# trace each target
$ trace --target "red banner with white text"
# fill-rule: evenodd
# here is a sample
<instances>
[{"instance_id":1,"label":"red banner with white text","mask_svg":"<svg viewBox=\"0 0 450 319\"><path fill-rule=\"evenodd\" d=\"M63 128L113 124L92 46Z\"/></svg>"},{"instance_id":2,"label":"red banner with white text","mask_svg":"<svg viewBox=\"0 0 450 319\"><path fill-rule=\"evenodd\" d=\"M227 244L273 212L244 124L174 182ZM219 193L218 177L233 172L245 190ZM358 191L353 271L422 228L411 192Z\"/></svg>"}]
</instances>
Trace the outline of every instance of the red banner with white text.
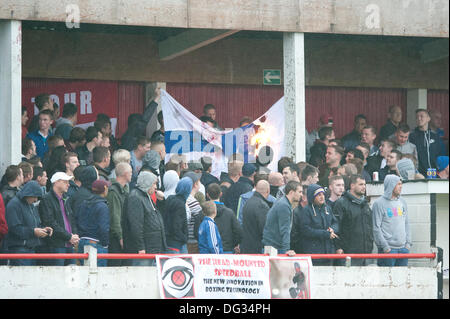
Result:
<instances>
[{"instance_id":1,"label":"red banner with white text","mask_svg":"<svg viewBox=\"0 0 450 319\"><path fill-rule=\"evenodd\" d=\"M118 81L98 81L76 80L72 81L64 80L38 80L24 79L22 91L22 105L26 107L29 115L30 120L38 111L34 102L36 96L42 93L50 93L52 100L60 106L60 114L62 114L64 104L70 102L76 104L78 108L78 125L85 128L93 123L100 112L106 114L111 118L113 134L115 130L118 114Z\"/></svg>"}]
</instances>

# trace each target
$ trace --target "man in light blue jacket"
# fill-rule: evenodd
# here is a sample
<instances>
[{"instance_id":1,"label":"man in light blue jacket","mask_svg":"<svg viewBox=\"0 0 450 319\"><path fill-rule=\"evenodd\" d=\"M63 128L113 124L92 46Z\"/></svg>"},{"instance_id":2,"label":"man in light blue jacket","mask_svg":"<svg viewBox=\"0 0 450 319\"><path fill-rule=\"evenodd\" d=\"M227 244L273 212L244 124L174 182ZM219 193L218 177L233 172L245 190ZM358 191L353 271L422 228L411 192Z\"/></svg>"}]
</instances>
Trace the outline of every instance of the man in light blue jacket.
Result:
<instances>
[{"instance_id":1,"label":"man in light blue jacket","mask_svg":"<svg viewBox=\"0 0 450 319\"><path fill-rule=\"evenodd\" d=\"M406 201L400 197L402 186L402 182L399 176L393 175L386 175L384 182L384 195L375 201L372 208L373 214L374 239L380 253L386 253L395 254L408 253L412 244L410 228L408 217L409 214ZM409 259L378 259L378 265L391 267L396 266L407 266Z\"/></svg>"}]
</instances>

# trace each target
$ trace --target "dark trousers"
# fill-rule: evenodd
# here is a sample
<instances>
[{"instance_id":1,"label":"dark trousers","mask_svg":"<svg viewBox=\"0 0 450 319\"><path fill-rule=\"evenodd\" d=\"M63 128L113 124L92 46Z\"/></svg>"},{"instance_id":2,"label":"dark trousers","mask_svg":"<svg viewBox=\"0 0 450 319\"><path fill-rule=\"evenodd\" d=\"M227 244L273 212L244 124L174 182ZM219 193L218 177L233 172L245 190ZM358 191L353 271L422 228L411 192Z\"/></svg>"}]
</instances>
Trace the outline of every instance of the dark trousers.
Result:
<instances>
[{"instance_id":1,"label":"dark trousers","mask_svg":"<svg viewBox=\"0 0 450 319\"><path fill-rule=\"evenodd\" d=\"M12 259L10 260L9 261L9 265L12 266L34 266L37 262L33 259ZM31 254L35 253L35 249L22 247L10 247L8 253L13 254Z\"/></svg>"},{"instance_id":2,"label":"dark trousers","mask_svg":"<svg viewBox=\"0 0 450 319\"><path fill-rule=\"evenodd\" d=\"M109 253L120 254L125 253L120 245L120 241L114 238L110 238L110 240L108 248ZM109 259L107 262L108 267L116 267L125 266L125 264L124 260L120 259Z\"/></svg>"},{"instance_id":3,"label":"dark trousers","mask_svg":"<svg viewBox=\"0 0 450 319\"><path fill-rule=\"evenodd\" d=\"M5 243L4 239L3 241L0 241L0 254L6 254L7 252L6 248L4 243ZM9 264L8 263L8 260L6 259L0 259L0 266L5 265Z\"/></svg>"}]
</instances>

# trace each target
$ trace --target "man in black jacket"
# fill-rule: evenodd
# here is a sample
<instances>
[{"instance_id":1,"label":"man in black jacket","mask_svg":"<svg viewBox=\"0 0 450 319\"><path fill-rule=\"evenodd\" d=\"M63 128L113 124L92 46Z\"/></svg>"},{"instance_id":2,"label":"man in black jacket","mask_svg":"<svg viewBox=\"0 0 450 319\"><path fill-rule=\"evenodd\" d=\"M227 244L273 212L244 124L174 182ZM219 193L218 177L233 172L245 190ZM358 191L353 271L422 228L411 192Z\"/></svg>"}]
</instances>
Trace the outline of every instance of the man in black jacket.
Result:
<instances>
[{"instance_id":1,"label":"man in black jacket","mask_svg":"<svg viewBox=\"0 0 450 319\"><path fill-rule=\"evenodd\" d=\"M400 106L396 105L391 105L389 108L388 114L388 118L387 123L383 126L382 126L380 130L379 135L380 142L389 139L391 135L393 135L397 130L399 125L402 120L402 110Z\"/></svg>"},{"instance_id":2,"label":"man in black jacket","mask_svg":"<svg viewBox=\"0 0 450 319\"><path fill-rule=\"evenodd\" d=\"M126 132L122 135L121 140L121 147L130 151L134 150L137 145L137 140L139 136L146 136L146 128L148 123L152 117L155 112L157 108L160 95L160 87L155 90L156 97L146 106L143 114L133 113L128 118L128 127Z\"/></svg>"},{"instance_id":3,"label":"man in black jacket","mask_svg":"<svg viewBox=\"0 0 450 319\"><path fill-rule=\"evenodd\" d=\"M79 241L79 237L76 230L76 225L72 211L65 195L69 186L69 180L74 178L62 172L57 172L51 177L52 189L45 195L44 195L39 205L39 212L42 223L45 227L51 227L53 230L53 235L46 240L47 245L50 253L74 253L74 247ZM75 264L75 259L55 259L50 263L55 266L63 266L69 264Z\"/></svg>"},{"instance_id":4,"label":"man in black jacket","mask_svg":"<svg viewBox=\"0 0 450 319\"><path fill-rule=\"evenodd\" d=\"M81 185L75 193L69 198L68 202L76 220L76 216L80 206L83 201L91 197L93 193L92 192L91 187L93 182L98 179L98 173L95 167L91 166L84 166L81 171L79 179L81 183Z\"/></svg>"},{"instance_id":5,"label":"man in black jacket","mask_svg":"<svg viewBox=\"0 0 450 319\"><path fill-rule=\"evenodd\" d=\"M99 178L99 179L107 181L109 181L109 177L108 177L110 173L109 168L111 160L111 155L110 151L107 147L99 146L98 146L93 149L93 159L94 165L98 172Z\"/></svg>"},{"instance_id":6,"label":"man in black jacket","mask_svg":"<svg viewBox=\"0 0 450 319\"><path fill-rule=\"evenodd\" d=\"M211 174L212 168L212 158L210 157L206 157L206 156L201 158L201 162L203 170L202 175L200 181L204 186L206 190L210 184L215 183L220 184L220 183L219 179Z\"/></svg>"},{"instance_id":7,"label":"man in black jacket","mask_svg":"<svg viewBox=\"0 0 450 319\"><path fill-rule=\"evenodd\" d=\"M166 234L167 247L169 252L175 254L179 254L188 253L187 247L188 237L188 226L186 209L187 209L186 203L187 199L191 193L193 186L193 182L190 177L184 176L177 184L175 191L175 195L171 195L167 198L163 217Z\"/></svg>"},{"instance_id":8,"label":"man in black jacket","mask_svg":"<svg viewBox=\"0 0 450 319\"><path fill-rule=\"evenodd\" d=\"M232 209L235 214L236 215L239 198L241 195L250 191L253 189L253 183L254 177L256 170L256 165L249 163L245 163L242 168L242 175L236 183L230 186L230 187L226 192L224 196L223 202L228 208Z\"/></svg>"},{"instance_id":9,"label":"man in black jacket","mask_svg":"<svg viewBox=\"0 0 450 319\"><path fill-rule=\"evenodd\" d=\"M367 119L365 115L361 114L358 115L354 117L354 128L351 132L344 136L341 140L346 151L347 151L354 148L360 143L362 130L367 124Z\"/></svg>"},{"instance_id":10,"label":"man in black jacket","mask_svg":"<svg viewBox=\"0 0 450 319\"><path fill-rule=\"evenodd\" d=\"M214 220L219 230L220 236L222 240L223 250L224 254L233 254L234 252L239 253L239 245L242 239L242 229L233 211L227 207L219 200L221 196L221 188L217 183L213 183L208 186L207 191L208 196L215 204L217 208L217 214Z\"/></svg>"},{"instance_id":11,"label":"man in black jacket","mask_svg":"<svg viewBox=\"0 0 450 319\"><path fill-rule=\"evenodd\" d=\"M418 109L416 112L416 122L417 126L409 136L409 141L416 145L418 157L419 166L418 170L422 175L426 176L428 168L437 168L436 162L437 156L443 155L441 149L441 138L434 132L430 128L430 116L427 110L423 109Z\"/></svg>"},{"instance_id":12,"label":"man in black jacket","mask_svg":"<svg viewBox=\"0 0 450 319\"><path fill-rule=\"evenodd\" d=\"M24 180L23 173L22 169L16 165L8 166L4 175L4 179L5 183L1 188L1 192L4 202L5 208L9 201L14 198L22 185Z\"/></svg>"},{"instance_id":13,"label":"man in black jacket","mask_svg":"<svg viewBox=\"0 0 450 319\"><path fill-rule=\"evenodd\" d=\"M96 147L101 146L102 138L103 138L102 133L92 126L86 130L86 143L83 145L78 147L76 150L80 164L84 166L93 164L93 149Z\"/></svg>"},{"instance_id":14,"label":"man in black jacket","mask_svg":"<svg viewBox=\"0 0 450 319\"><path fill-rule=\"evenodd\" d=\"M153 203L150 197L156 190L157 177L152 172L144 171L139 174L137 181L136 188L131 191L128 197L125 201L122 217L122 225L124 249L125 253L143 254L147 253L152 254L158 254L165 253L167 248L166 241L165 226L162 216ZM138 259L131 262L132 266L151 266L155 264L155 260L140 260Z\"/></svg>"},{"instance_id":15,"label":"man in black jacket","mask_svg":"<svg viewBox=\"0 0 450 319\"><path fill-rule=\"evenodd\" d=\"M241 246L241 253L248 254L260 254L263 249L262 238L268 212L272 206L271 202L267 200L270 194L270 184L264 180L260 180L256 185L254 194L245 204L242 211L243 217L243 236Z\"/></svg>"},{"instance_id":16,"label":"man in black jacket","mask_svg":"<svg viewBox=\"0 0 450 319\"><path fill-rule=\"evenodd\" d=\"M330 141L335 139L335 134L333 128L328 126L320 127L318 134L319 134L319 139L315 141L314 145L311 147L310 151L311 157L309 161L310 164L316 167L318 167L324 163L326 159L326 154L328 146Z\"/></svg>"},{"instance_id":17,"label":"man in black jacket","mask_svg":"<svg viewBox=\"0 0 450 319\"><path fill-rule=\"evenodd\" d=\"M373 227L372 212L368 202L365 197L366 185L364 178L360 175L352 175L350 179L350 190L343 195L336 203L333 210L340 216L340 229L339 233L340 239L336 241L337 253L363 254L372 253L373 247ZM352 259L352 265L363 266L367 265L367 259Z\"/></svg>"},{"instance_id":18,"label":"man in black jacket","mask_svg":"<svg viewBox=\"0 0 450 319\"><path fill-rule=\"evenodd\" d=\"M366 170L372 177L374 172L378 172L383 168L386 166L387 158L388 156L395 147L395 143L390 140L386 140L381 143L379 150L374 154L376 155L369 156L367 159L367 163Z\"/></svg>"}]
</instances>

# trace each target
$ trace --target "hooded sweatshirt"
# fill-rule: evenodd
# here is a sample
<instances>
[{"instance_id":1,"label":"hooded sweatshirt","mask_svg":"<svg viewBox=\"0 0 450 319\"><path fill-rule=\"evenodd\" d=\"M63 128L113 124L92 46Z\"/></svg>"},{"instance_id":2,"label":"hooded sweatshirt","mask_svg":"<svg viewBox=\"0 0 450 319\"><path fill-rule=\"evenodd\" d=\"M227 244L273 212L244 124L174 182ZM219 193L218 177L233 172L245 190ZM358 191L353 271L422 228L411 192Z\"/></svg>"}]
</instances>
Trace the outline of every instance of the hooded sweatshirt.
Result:
<instances>
[{"instance_id":1,"label":"hooded sweatshirt","mask_svg":"<svg viewBox=\"0 0 450 319\"><path fill-rule=\"evenodd\" d=\"M147 171L142 171L138 176L136 184L136 187L143 191L143 192L147 193L148 191L157 180L157 176L152 173Z\"/></svg>"},{"instance_id":2,"label":"hooded sweatshirt","mask_svg":"<svg viewBox=\"0 0 450 319\"><path fill-rule=\"evenodd\" d=\"M92 239L98 241L101 246L105 247L109 245L109 239L110 221L109 210L106 199L96 194L92 194L92 196L86 200L80 205L80 209L78 215L77 224L80 238Z\"/></svg>"},{"instance_id":3,"label":"hooded sweatshirt","mask_svg":"<svg viewBox=\"0 0 450 319\"><path fill-rule=\"evenodd\" d=\"M161 175L159 169L161 161L161 157L160 157L159 153L153 150L149 150L145 155L142 161L142 166L141 170L148 170L150 171L157 176L158 180L158 190L162 185Z\"/></svg>"},{"instance_id":4,"label":"hooded sweatshirt","mask_svg":"<svg viewBox=\"0 0 450 319\"><path fill-rule=\"evenodd\" d=\"M167 197L164 215L164 223L166 231L166 238L168 247L179 249L185 244L187 244L188 238L188 227L187 222L188 220L186 212L186 201L190 194L193 186L192 178L184 177L178 182L175 192L177 194Z\"/></svg>"},{"instance_id":5,"label":"hooded sweatshirt","mask_svg":"<svg viewBox=\"0 0 450 319\"><path fill-rule=\"evenodd\" d=\"M411 159L405 158L397 162L397 168L400 175L403 180L408 180L408 172L411 171L415 173L416 173L416 169Z\"/></svg>"},{"instance_id":6,"label":"hooded sweatshirt","mask_svg":"<svg viewBox=\"0 0 450 319\"><path fill-rule=\"evenodd\" d=\"M335 252L335 247L334 240L330 238L330 233L327 228L332 228L336 234L339 234L339 225L337 220L329 206L325 203L320 206L314 204L314 198L325 191L319 184L310 184L307 189L307 194L308 204L298 216L298 229L299 245L302 249L302 253L315 254L329 254Z\"/></svg>"},{"instance_id":7,"label":"hooded sweatshirt","mask_svg":"<svg viewBox=\"0 0 450 319\"><path fill-rule=\"evenodd\" d=\"M166 252L165 229L162 217L158 210L154 206L148 192L149 188L155 183L156 177L152 172L142 171L137 178L136 188L131 191L124 204L124 208L122 216L122 226L124 246L125 251L131 253L135 253L144 249L148 253L161 253Z\"/></svg>"},{"instance_id":8,"label":"hooded sweatshirt","mask_svg":"<svg viewBox=\"0 0 450 319\"><path fill-rule=\"evenodd\" d=\"M400 177L395 175L387 175L384 181L384 195L376 200L375 201L372 208L373 214L374 239L377 246L385 252L392 248L397 249L403 248L405 247L409 249L412 244L411 239L410 227L409 225L407 204L400 196L396 198L392 198L392 192L400 180Z\"/></svg>"},{"instance_id":9,"label":"hooded sweatshirt","mask_svg":"<svg viewBox=\"0 0 450 319\"><path fill-rule=\"evenodd\" d=\"M91 190L92 184L98 177L96 169L92 166L85 166L81 172L80 177L81 186L69 199L69 204L74 215L76 221L78 210L79 212L79 207L83 201L91 197L93 193Z\"/></svg>"},{"instance_id":10,"label":"hooded sweatshirt","mask_svg":"<svg viewBox=\"0 0 450 319\"><path fill-rule=\"evenodd\" d=\"M41 240L34 235L34 228L38 228L41 227L41 221L36 206L27 202L25 197L43 197L42 189L36 181L28 181L12 200L11 199L6 208L6 212L5 216L8 227L8 233L6 236L6 244L8 248L17 247L34 248L41 245Z\"/></svg>"},{"instance_id":11,"label":"hooded sweatshirt","mask_svg":"<svg viewBox=\"0 0 450 319\"><path fill-rule=\"evenodd\" d=\"M167 199L170 195L174 195L175 194L175 190L177 186L178 180L179 182L179 177L176 171L172 170L168 170L164 175L163 180L165 190L164 193L164 197Z\"/></svg>"}]
</instances>

